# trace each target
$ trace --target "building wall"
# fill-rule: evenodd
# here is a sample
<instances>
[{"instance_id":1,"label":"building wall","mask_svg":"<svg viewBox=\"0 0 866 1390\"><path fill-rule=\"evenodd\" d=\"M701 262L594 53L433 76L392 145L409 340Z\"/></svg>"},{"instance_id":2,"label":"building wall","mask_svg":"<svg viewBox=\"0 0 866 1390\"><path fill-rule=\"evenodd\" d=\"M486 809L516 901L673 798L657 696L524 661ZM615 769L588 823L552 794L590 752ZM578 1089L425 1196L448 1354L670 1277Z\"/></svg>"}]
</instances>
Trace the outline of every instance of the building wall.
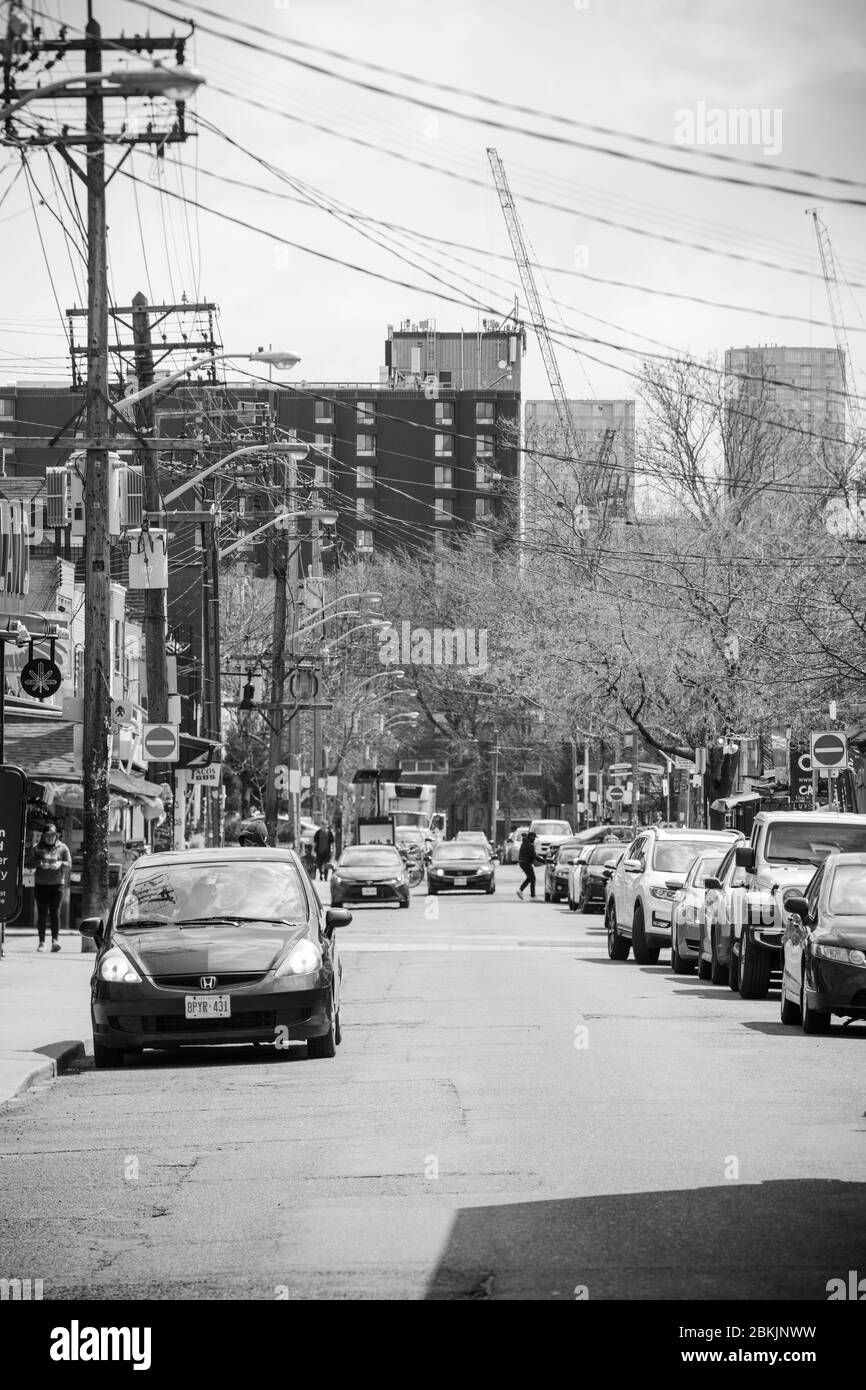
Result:
<instances>
[{"instance_id":1,"label":"building wall","mask_svg":"<svg viewBox=\"0 0 866 1390\"><path fill-rule=\"evenodd\" d=\"M732 424L733 473L739 471L739 450L747 467L753 467L752 452L760 435L761 473L789 481L817 482L836 473L834 454L844 442L846 429L845 379L843 358L836 348L795 347L764 345L726 350L725 371L730 392L741 414Z\"/></svg>"},{"instance_id":2,"label":"building wall","mask_svg":"<svg viewBox=\"0 0 866 1390\"><path fill-rule=\"evenodd\" d=\"M617 515L631 516L634 507L635 399L607 400L569 400L568 407L581 447L581 456L589 461L598 458L608 428L616 431L609 458L609 481L608 506L614 508ZM525 402L525 438L526 450L523 489L527 527L539 523L550 505L560 498L568 498L575 490L574 468L564 456L568 453L554 400ZM553 457L533 448L533 441L543 441L554 448Z\"/></svg>"}]
</instances>

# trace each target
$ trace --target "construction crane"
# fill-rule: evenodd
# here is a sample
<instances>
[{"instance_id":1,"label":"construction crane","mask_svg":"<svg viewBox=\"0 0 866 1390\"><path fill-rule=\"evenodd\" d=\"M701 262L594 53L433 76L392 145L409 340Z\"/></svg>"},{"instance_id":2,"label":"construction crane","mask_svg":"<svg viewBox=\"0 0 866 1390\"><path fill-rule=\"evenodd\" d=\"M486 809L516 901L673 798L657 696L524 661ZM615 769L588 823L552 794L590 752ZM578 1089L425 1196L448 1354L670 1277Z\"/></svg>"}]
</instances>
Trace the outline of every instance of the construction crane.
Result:
<instances>
[{"instance_id":1,"label":"construction crane","mask_svg":"<svg viewBox=\"0 0 866 1390\"><path fill-rule=\"evenodd\" d=\"M829 232L816 208L807 210L813 219L836 345L840 356L844 390L848 411L854 450L858 449L863 437L863 422L853 372L853 363L844 322L838 288L838 277Z\"/></svg>"},{"instance_id":2,"label":"construction crane","mask_svg":"<svg viewBox=\"0 0 866 1390\"><path fill-rule=\"evenodd\" d=\"M567 452L576 465L581 455L581 446L569 408L552 340L541 300L535 281L523 231L501 158L495 148L487 148L487 153L510 238L517 267L538 340Z\"/></svg>"}]
</instances>

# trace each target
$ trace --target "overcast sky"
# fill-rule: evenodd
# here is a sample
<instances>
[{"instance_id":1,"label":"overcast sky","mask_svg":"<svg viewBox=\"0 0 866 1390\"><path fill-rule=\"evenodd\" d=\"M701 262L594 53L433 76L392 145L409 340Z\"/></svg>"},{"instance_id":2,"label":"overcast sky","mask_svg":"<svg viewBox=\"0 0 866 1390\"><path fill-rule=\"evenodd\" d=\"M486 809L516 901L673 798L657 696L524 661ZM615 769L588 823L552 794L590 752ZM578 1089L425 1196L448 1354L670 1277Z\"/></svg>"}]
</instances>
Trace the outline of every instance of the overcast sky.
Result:
<instances>
[{"instance_id":1,"label":"overcast sky","mask_svg":"<svg viewBox=\"0 0 866 1390\"><path fill-rule=\"evenodd\" d=\"M563 346L559 363L570 396L633 395L636 355L643 349L703 354L750 342L833 345L809 205L821 206L840 267L851 282L866 282L865 209L828 202L826 194L866 199L866 186L847 188L785 172L780 166L866 181L863 154L866 9L861 0L729 0L725 4L672 0L547 0L477 0L472 4L405 5L385 0L295 0L243 4L246 25L395 69L380 75L230 23L226 0L198 13L166 0L161 8L272 50L264 54L198 30L187 58L207 79L192 108L203 120L319 195L388 225L344 224L326 211L217 180L216 173L290 195L287 185L210 130L170 150L161 168L145 150L126 163L109 188L111 290L119 303L140 289L165 302L183 294L216 300L225 348L242 351L264 343L290 347L303 357L290 380L376 381L387 323L433 316L441 328L475 329L489 310L503 312L521 291L485 150L495 144L504 162L526 232L546 272L538 277L552 323L605 341L580 354ZM45 206L32 213L27 180L20 176L0 208L5 266L0 355L4 380L62 376L65 368L59 310L82 300L82 262ZM699 179L429 110L298 66L279 53L458 110L687 167L801 188L797 197ZM763 108L769 144L712 147L756 162L752 171L690 155L674 143L686 112L696 114L703 109ZM405 83L396 70L670 145L667 151L564 126ZM108 0L96 9L105 34L171 31L172 21L127 0ZM861 391L866 392L865 288L839 289ZM28 156L37 189L71 226L61 195L70 193L59 159L34 149ZM398 257L358 233L381 237L397 226L474 247L469 251L404 240ZM531 336L523 381L526 398L550 396L537 343ZM594 282L574 271L742 307L718 308ZM75 36L86 20L81 0L43 0ZM185 194L251 225L245 229L161 195L160 188ZM376 278L267 239L256 226L386 278ZM0 191L7 189L19 157L8 150ZM436 290L469 304L444 302Z\"/></svg>"}]
</instances>

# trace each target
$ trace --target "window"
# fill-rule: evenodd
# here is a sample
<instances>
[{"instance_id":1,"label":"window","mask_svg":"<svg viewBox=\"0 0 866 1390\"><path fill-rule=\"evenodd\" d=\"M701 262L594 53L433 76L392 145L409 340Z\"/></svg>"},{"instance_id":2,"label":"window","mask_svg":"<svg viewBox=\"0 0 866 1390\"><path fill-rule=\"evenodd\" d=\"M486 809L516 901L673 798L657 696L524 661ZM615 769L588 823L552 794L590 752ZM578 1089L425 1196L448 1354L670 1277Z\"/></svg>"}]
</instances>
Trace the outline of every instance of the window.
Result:
<instances>
[{"instance_id":1,"label":"window","mask_svg":"<svg viewBox=\"0 0 866 1390\"><path fill-rule=\"evenodd\" d=\"M369 529L358 529L356 532L356 549L360 551L373 551L373 532Z\"/></svg>"},{"instance_id":2,"label":"window","mask_svg":"<svg viewBox=\"0 0 866 1390\"><path fill-rule=\"evenodd\" d=\"M476 455L479 457L492 457L494 450L494 436L491 434L479 434L476 438Z\"/></svg>"},{"instance_id":3,"label":"window","mask_svg":"<svg viewBox=\"0 0 866 1390\"><path fill-rule=\"evenodd\" d=\"M332 455L334 438L332 434L316 433L314 440L314 447L321 453Z\"/></svg>"},{"instance_id":4,"label":"window","mask_svg":"<svg viewBox=\"0 0 866 1390\"><path fill-rule=\"evenodd\" d=\"M453 487L453 468L449 465L437 465L435 468L435 487L438 489L449 489Z\"/></svg>"},{"instance_id":5,"label":"window","mask_svg":"<svg viewBox=\"0 0 866 1390\"><path fill-rule=\"evenodd\" d=\"M442 433L436 433L434 443L434 452L437 457L449 457L453 456L453 436Z\"/></svg>"},{"instance_id":6,"label":"window","mask_svg":"<svg viewBox=\"0 0 866 1390\"><path fill-rule=\"evenodd\" d=\"M493 424L495 417L495 404L491 401L478 401L476 404L476 423L481 424Z\"/></svg>"},{"instance_id":7,"label":"window","mask_svg":"<svg viewBox=\"0 0 866 1390\"><path fill-rule=\"evenodd\" d=\"M315 406L315 419L317 423L333 423L334 419L334 407L333 402L319 399L317 398Z\"/></svg>"},{"instance_id":8,"label":"window","mask_svg":"<svg viewBox=\"0 0 866 1390\"><path fill-rule=\"evenodd\" d=\"M476 487L479 489L489 489L493 484L495 480L494 471L490 465L482 463L476 464Z\"/></svg>"},{"instance_id":9,"label":"window","mask_svg":"<svg viewBox=\"0 0 866 1390\"><path fill-rule=\"evenodd\" d=\"M491 500L487 498L476 498L475 511L476 520L481 521L489 520L493 514L493 509Z\"/></svg>"},{"instance_id":10,"label":"window","mask_svg":"<svg viewBox=\"0 0 866 1390\"><path fill-rule=\"evenodd\" d=\"M452 382L452 372L449 370L439 371L439 381L441 386L450 386Z\"/></svg>"},{"instance_id":11,"label":"window","mask_svg":"<svg viewBox=\"0 0 866 1390\"><path fill-rule=\"evenodd\" d=\"M329 489L332 485L332 480L331 467L329 461L315 464L313 484L315 488L324 489Z\"/></svg>"},{"instance_id":12,"label":"window","mask_svg":"<svg viewBox=\"0 0 866 1390\"><path fill-rule=\"evenodd\" d=\"M357 455L375 455L375 435L365 433L357 436L356 449Z\"/></svg>"},{"instance_id":13,"label":"window","mask_svg":"<svg viewBox=\"0 0 866 1390\"><path fill-rule=\"evenodd\" d=\"M15 414L15 400L11 398L2 398L0 401L0 418L14 418Z\"/></svg>"},{"instance_id":14,"label":"window","mask_svg":"<svg viewBox=\"0 0 866 1390\"><path fill-rule=\"evenodd\" d=\"M359 464L357 468L356 485L358 489L375 487L376 481L376 470L373 465Z\"/></svg>"},{"instance_id":15,"label":"window","mask_svg":"<svg viewBox=\"0 0 866 1390\"><path fill-rule=\"evenodd\" d=\"M449 498L436 498L434 504L434 520L444 522L453 520L453 501Z\"/></svg>"},{"instance_id":16,"label":"window","mask_svg":"<svg viewBox=\"0 0 866 1390\"><path fill-rule=\"evenodd\" d=\"M373 402L359 402L357 403L356 414L357 423L359 427L372 426L375 422L375 408Z\"/></svg>"},{"instance_id":17,"label":"window","mask_svg":"<svg viewBox=\"0 0 866 1390\"><path fill-rule=\"evenodd\" d=\"M438 425L454 425L454 406L453 402L447 401L437 401L435 404L435 423Z\"/></svg>"},{"instance_id":18,"label":"window","mask_svg":"<svg viewBox=\"0 0 866 1390\"><path fill-rule=\"evenodd\" d=\"M356 515L357 519L372 520L372 505L369 499L365 497L358 497L356 500Z\"/></svg>"},{"instance_id":19,"label":"window","mask_svg":"<svg viewBox=\"0 0 866 1390\"><path fill-rule=\"evenodd\" d=\"M113 671L118 675L122 673L123 647L123 636L122 625L120 621L116 620L113 623Z\"/></svg>"}]
</instances>

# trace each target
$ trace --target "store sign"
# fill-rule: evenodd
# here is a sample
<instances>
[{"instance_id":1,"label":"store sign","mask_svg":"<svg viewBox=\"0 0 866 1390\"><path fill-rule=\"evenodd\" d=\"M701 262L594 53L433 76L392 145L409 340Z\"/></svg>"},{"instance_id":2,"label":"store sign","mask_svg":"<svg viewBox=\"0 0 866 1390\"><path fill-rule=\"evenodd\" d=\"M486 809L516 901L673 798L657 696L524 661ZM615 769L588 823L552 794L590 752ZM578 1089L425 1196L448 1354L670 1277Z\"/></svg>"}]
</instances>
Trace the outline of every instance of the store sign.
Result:
<instances>
[{"instance_id":1,"label":"store sign","mask_svg":"<svg viewBox=\"0 0 866 1390\"><path fill-rule=\"evenodd\" d=\"M192 785L199 784L213 786L220 786L222 765L218 763L212 763L206 766L198 766L190 768Z\"/></svg>"},{"instance_id":2,"label":"store sign","mask_svg":"<svg viewBox=\"0 0 866 1390\"><path fill-rule=\"evenodd\" d=\"M29 590L29 540L30 530L29 507L18 501L10 501L0 496L0 593L18 596L26 595Z\"/></svg>"},{"instance_id":3,"label":"store sign","mask_svg":"<svg viewBox=\"0 0 866 1390\"><path fill-rule=\"evenodd\" d=\"M797 743L791 742L789 746L789 798L794 803L808 802L811 806L812 786L812 763L810 747L804 743Z\"/></svg>"},{"instance_id":4,"label":"store sign","mask_svg":"<svg viewBox=\"0 0 866 1390\"><path fill-rule=\"evenodd\" d=\"M25 822L27 795L27 780L23 770L12 766L1 766L0 771L0 921L8 922L14 920L21 911L25 841Z\"/></svg>"}]
</instances>

